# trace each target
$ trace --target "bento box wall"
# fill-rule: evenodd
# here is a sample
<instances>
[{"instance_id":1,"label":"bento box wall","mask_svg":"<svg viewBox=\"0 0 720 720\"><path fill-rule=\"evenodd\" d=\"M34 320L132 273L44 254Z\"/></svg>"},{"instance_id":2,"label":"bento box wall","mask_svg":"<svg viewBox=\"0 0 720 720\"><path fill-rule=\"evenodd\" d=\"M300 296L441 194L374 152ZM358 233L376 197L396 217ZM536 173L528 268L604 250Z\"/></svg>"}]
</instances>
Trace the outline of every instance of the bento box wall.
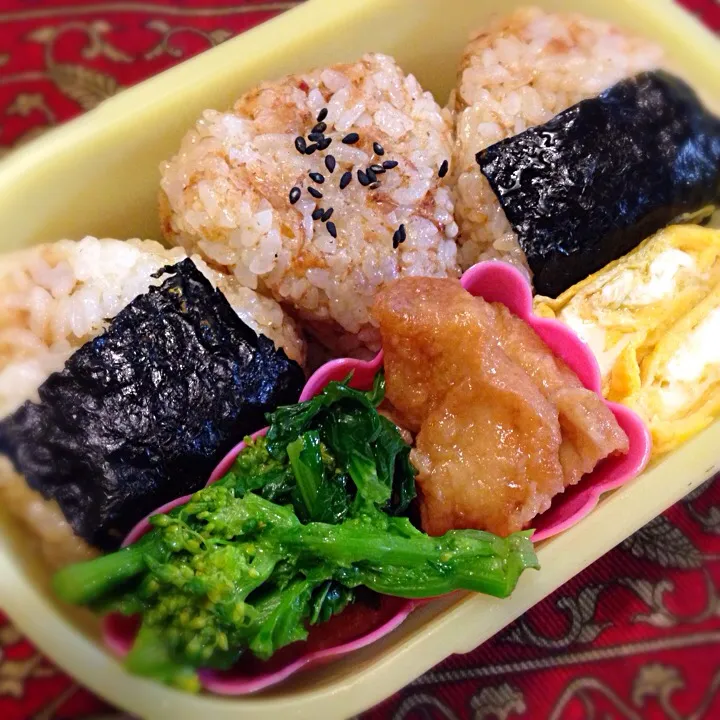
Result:
<instances>
[{"instance_id":1,"label":"bento box wall","mask_svg":"<svg viewBox=\"0 0 720 720\"><path fill-rule=\"evenodd\" d=\"M60 237L85 235L158 236L155 201L159 177L158 163L172 153L182 135L205 107L227 107L241 91L266 78L336 60L348 60L373 49L391 53L443 102L454 82L456 64L468 33L494 12L507 12L524 3L498 0L310 0L299 9L118 96L92 112L0 162L0 212L3 250ZM428 604L389 637L334 664L299 677L269 694L240 700L203 696L188 696L125 673L96 641L96 629L86 614L71 614L54 601L48 588L48 574L26 532L0 511L0 604L6 603L16 623L48 654L95 691L140 716L149 718L274 720L278 718L347 718L383 698L452 652L469 651L717 470L720 427L717 423L634 481L602 500L596 511L574 528L539 548L543 571L523 579L518 593L505 602L483 597L450 598ZM550 10L580 10L627 26L661 41L680 70L705 97L720 103L717 41L667 0L537 0L534 4Z\"/></svg>"},{"instance_id":2,"label":"bento box wall","mask_svg":"<svg viewBox=\"0 0 720 720\"><path fill-rule=\"evenodd\" d=\"M499 4L472 0L312 0L307 5L208 52L110 100L77 121L46 136L17 157L10 156L0 167L0 215L3 219L2 248L9 249L64 237L98 236L159 238L156 202L160 162L172 154L182 136L205 108L227 108L239 94L261 81L326 63L349 60L371 50L394 54L402 66L415 74L444 103L454 82L458 58L469 32L499 10L507 12L524 2L514 1ZM649 36L656 36L667 48L676 67L705 82L699 86L708 97L720 94L720 79L704 46L683 44L682 31L662 22L662 9L671 0L655 0L649 12L647 3L630 0L621 3L587 0L582 5L582 12L612 19ZM576 2L549 0L541 5L554 10L581 9ZM306 22L311 9L313 22ZM82 138L81 151L75 143Z\"/></svg>"}]
</instances>

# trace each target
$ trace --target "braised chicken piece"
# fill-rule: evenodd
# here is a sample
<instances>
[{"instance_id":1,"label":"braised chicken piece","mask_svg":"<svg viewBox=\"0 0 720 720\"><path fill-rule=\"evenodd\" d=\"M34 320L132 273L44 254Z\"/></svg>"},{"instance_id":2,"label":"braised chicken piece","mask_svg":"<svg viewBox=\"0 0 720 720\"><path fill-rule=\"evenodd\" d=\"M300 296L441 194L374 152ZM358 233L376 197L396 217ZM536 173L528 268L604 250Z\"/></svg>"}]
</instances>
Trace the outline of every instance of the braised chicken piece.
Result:
<instances>
[{"instance_id":1,"label":"braised chicken piece","mask_svg":"<svg viewBox=\"0 0 720 720\"><path fill-rule=\"evenodd\" d=\"M563 436L560 458L565 477L565 486L577 483L584 474L591 472L598 462L610 454L607 448L614 447L617 452L628 452L627 437L599 395L585 388L572 370L561 360L554 355L530 326L515 316L503 304L490 304L475 298L470 298L479 302L493 314L494 333L503 351L527 373L546 398L556 405Z\"/></svg>"},{"instance_id":2,"label":"braised chicken piece","mask_svg":"<svg viewBox=\"0 0 720 720\"><path fill-rule=\"evenodd\" d=\"M577 481L607 455L628 450L628 439L600 397L583 387L575 374L552 352L526 323L511 314L504 306L473 297L454 279L404 278L379 293L373 309L383 340L387 399L404 418L408 429L418 433L412 459L418 469L423 529L436 536L454 528L481 528L503 536L527 526L535 516L549 508L552 497Z\"/></svg>"}]
</instances>

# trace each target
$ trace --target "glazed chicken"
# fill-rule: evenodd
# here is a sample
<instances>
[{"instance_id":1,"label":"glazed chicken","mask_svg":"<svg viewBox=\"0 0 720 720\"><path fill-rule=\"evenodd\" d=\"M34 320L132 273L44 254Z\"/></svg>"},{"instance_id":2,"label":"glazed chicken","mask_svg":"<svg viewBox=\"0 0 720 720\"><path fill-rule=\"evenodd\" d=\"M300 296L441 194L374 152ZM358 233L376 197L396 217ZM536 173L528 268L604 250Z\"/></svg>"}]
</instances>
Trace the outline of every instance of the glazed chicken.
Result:
<instances>
[{"instance_id":1,"label":"glazed chicken","mask_svg":"<svg viewBox=\"0 0 720 720\"><path fill-rule=\"evenodd\" d=\"M528 526L531 520L549 507L552 497L575 483L607 455L628 451L628 439L600 397L582 385L575 374L552 352L526 323L511 314L504 306L473 297L454 279L404 278L380 292L373 307L383 340L387 398L417 437L411 459L417 468L423 529L436 536L454 528L481 528L503 536Z\"/></svg>"}]
</instances>

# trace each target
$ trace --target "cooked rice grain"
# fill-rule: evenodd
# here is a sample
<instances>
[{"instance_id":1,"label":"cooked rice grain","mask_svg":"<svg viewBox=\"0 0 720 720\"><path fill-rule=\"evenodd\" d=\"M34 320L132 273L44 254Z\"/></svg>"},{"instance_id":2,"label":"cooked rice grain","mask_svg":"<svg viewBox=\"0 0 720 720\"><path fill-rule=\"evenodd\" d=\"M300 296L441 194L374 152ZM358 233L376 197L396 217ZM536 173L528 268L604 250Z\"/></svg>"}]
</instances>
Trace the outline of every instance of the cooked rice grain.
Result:
<instances>
[{"instance_id":1,"label":"cooked rice grain","mask_svg":"<svg viewBox=\"0 0 720 720\"><path fill-rule=\"evenodd\" d=\"M412 75L405 75L390 56L368 55L356 63L330 67L264 84L242 96L229 112L206 111L182 142L178 154L162 166L160 209L164 234L169 241L201 254L214 265L230 270L244 286L269 294L304 319L323 341L342 353L378 347L379 336L367 311L379 287L403 275L456 276L456 229L450 190L437 174L443 162L451 157L452 143L449 118ZM310 133L322 108L327 108L325 136L333 140L329 147L306 156L296 149L296 138ZM384 149L382 160L397 160L398 166L377 176L381 184L376 190L360 184L357 173L381 161L374 153L374 142ZM337 238L312 213L318 207L332 208ZM407 227L407 240L394 250L392 236L402 222ZM301 198L291 205L288 194L293 187L301 188ZM350 170L353 180L341 191L340 178ZM324 184L314 184L308 172L324 174ZM332 154L337 165L331 174L324 162ZM349 145L341 140L354 132L360 139ZM316 200L306 191L313 186L324 196Z\"/></svg>"},{"instance_id":2,"label":"cooked rice grain","mask_svg":"<svg viewBox=\"0 0 720 720\"><path fill-rule=\"evenodd\" d=\"M494 143L545 122L563 110L586 98L595 96L621 79L658 66L663 58L659 46L623 31L605 22L575 14L551 14L536 8L521 8L507 16L497 19L486 28L474 34L464 52L460 64L458 85L451 98L450 107L456 113L455 178L455 212L460 231L458 257L463 270L482 259L504 259L529 272L517 239L486 179L481 174L475 160L476 152Z\"/></svg>"}]
</instances>

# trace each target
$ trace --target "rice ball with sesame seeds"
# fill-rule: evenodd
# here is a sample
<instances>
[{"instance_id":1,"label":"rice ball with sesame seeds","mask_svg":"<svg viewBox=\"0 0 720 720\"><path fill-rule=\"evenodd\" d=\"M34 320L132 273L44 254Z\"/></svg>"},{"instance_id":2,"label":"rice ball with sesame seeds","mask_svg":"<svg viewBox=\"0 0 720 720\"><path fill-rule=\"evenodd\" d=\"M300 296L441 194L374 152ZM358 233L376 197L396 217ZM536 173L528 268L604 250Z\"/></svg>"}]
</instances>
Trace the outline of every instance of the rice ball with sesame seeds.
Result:
<instances>
[{"instance_id":1,"label":"rice ball with sesame seeds","mask_svg":"<svg viewBox=\"0 0 720 720\"><path fill-rule=\"evenodd\" d=\"M177 154L162 166L160 209L165 239L201 254L211 265L230 271L245 286L270 295L303 320L322 342L341 354L378 349L380 337L368 311L376 292L386 283L404 275L457 276L453 199L447 180L439 171L452 155L451 119L412 75L405 75L391 57L373 53L354 63L333 66L263 84L242 96L229 112L207 111L183 140Z\"/></svg>"},{"instance_id":2,"label":"rice ball with sesame seeds","mask_svg":"<svg viewBox=\"0 0 720 720\"><path fill-rule=\"evenodd\" d=\"M477 152L503 139L545 122L577 102L597 95L620 80L660 66L663 51L655 44L621 30L603 21L576 14L554 14L535 8L522 8L496 20L474 34L465 49L460 63L458 84L450 99L450 107L455 113L456 138L454 176L456 218L460 228L458 259L463 270L483 259L502 259L517 265L529 276L530 272L516 236L487 180L481 174L475 158Z\"/></svg>"}]
</instances>

